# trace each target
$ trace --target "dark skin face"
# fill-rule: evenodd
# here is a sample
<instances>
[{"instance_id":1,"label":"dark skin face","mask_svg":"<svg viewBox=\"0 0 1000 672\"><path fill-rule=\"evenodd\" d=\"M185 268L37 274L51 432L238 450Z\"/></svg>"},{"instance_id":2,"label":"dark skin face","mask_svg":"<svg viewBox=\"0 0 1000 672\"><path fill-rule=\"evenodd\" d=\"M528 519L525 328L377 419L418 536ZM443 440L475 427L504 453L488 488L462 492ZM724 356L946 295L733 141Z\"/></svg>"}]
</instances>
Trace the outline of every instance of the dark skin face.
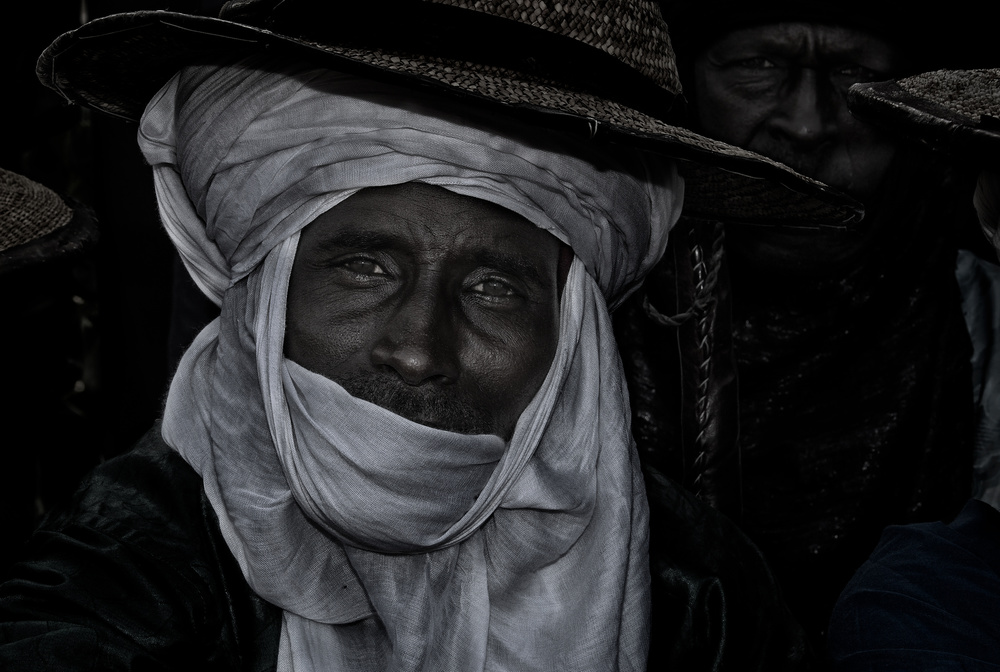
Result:
<instances>
[{"instance_id":1,"label":"dark skin face","mask_svg":"<svg viewBox=\"0 0 1000 672\"><path fill-rule=\"evenodd\" d=\"M518 418L544 380L557 345L559 308L558 267L560 244L557 239L504 208L431 185L414 183L365 189L320 216L302 231L290 281L285 342L286 357L342 385L353 395L372 402L421 424L464 433L492 433L509 440Z\"/></svg>"},{"instance_id":2,"label":"dark skin face","mask_svg":"<svg viewBox=\"0 0 1000 672\"><path fill-rule=\"evenodd\" d=\"M734 30L709 46L694 62L694 99L697 122L704 133L787 164L799 172L847 192L863 202L872 202L895 154L895 145L876 129L852 117L847 106L846 92L853 83L893 78L904 66L902 55L883 40L853 28L806 23L777 23ZM758 261L777 268L815 270L846 259L865 241L860 235L820 234L775 230L730 230L742 250Z\"/></svg>"}]
</instances>

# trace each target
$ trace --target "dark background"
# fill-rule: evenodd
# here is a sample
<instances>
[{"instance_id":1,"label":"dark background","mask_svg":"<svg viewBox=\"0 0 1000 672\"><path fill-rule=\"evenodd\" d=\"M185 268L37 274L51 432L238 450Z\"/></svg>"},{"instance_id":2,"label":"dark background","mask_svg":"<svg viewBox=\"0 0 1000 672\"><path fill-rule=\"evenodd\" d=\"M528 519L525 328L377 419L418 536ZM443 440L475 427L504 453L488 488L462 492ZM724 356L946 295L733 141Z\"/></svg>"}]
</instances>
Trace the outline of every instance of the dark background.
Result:
<instances>
[{"instance_id":1,"label":"dark background","mask_svg":"<svg viewBox=\"0 0 1000 672\"><path fill-rule=\"evenodd\" d=\"M221 1L46 0L17 4L19 20L9 13L2 22L5 99L0 146L0 167L21 174L90 209L98 222L100 241L83 255L0 277L0 351L7 361L0 396L0 415L4 429L0 483L1 563L7 563L44 513L69 496L82 476L96 464L130 448L159 415L171 372L185 346L212 315L213 307L193 288L158 220L150 171L135 144L137 125L68 104L56 93L42 86L34 75L37 56L56 36L98 16L142 9L165 9L214 13ZM188 314L176 322L187 327L171 329L174 296L180 294Z\"/></svg>"}]
</instances>

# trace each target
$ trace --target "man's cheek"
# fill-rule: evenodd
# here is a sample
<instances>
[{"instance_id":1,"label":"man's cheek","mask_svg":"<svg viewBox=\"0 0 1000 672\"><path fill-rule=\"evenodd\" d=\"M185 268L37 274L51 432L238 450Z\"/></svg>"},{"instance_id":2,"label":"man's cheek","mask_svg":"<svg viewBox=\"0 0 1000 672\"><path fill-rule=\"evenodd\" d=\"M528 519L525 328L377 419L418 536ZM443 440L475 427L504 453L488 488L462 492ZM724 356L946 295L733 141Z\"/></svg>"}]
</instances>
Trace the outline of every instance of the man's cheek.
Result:
<instances>
[{"instance_id":1,"label":"man's cheek","mask_svg":"<svg viewBox=\"0 0 1000 672\"><path fill-rule=\"evenodd\" d=\"M735 145L745 147L749 144L754 128L759 127L759 119L765 115L761 101L728 93L726 95L708 96L698 99L697 108L697 120L701 131L710 136Z\"/></svg>"},{"instance_id":2,"label":"man's cheek","mask_svg":"<svg viewBox=\"0 0 1000 672\"><path fill-rule=\"evenodd\" d=\"M843 176L840 181L845 184L835 185L847 190L858 198L866 198L875 194L881 186L896 153L896 146L875 134L866 133L860 137L850 138L843 144L839 155L840 165L839 170Z\"/></svg>"}]
</instances>

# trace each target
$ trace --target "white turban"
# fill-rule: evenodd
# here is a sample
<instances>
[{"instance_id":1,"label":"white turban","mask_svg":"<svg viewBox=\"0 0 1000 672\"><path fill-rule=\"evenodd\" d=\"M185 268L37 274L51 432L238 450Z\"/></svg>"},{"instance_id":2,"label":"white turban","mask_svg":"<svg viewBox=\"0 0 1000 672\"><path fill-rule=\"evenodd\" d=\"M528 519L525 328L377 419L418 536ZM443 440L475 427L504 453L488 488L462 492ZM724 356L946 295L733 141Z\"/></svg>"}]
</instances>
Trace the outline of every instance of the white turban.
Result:
<instances>
[{"instance_id":1,"label":"white turban","mask_svg":"<svg viewBox=\"0 0 1000 672\"><path fill-rule=\"evenodd\" d=\"M163 223L200 288L221 305L221 316L200 334L183 359L169 391L163 436L200 474L227 542L254 591L285 610L278 669L425 670L643 670L648 636L647 509L630 428L628 401L607 307L636 285L661 255L680 208L684 186L671 162L536 131L424 94L303 65L279 68L242 65L187 68L167 84L148 105L140 129L140 146L153 168ZM561 296L559 341L549 372L505 446L498 437L468 436L426 428L351 397L338 385L283 358L286 294L300 229L361 188L420 181L503 206L568 243L576 255ZM479 495L441 503L457 474ZM360 441L373 462L353 470L346 468ZM488 468L470 471L464 457L470 450L486 456ZM352 515L348 488L370 503L363 515ZM379 450L412 467L392 474ZM412 511L413 526L397 525L401 509ZM386 493L404 488L402 500Z\"/></svg>"}]
</instances>

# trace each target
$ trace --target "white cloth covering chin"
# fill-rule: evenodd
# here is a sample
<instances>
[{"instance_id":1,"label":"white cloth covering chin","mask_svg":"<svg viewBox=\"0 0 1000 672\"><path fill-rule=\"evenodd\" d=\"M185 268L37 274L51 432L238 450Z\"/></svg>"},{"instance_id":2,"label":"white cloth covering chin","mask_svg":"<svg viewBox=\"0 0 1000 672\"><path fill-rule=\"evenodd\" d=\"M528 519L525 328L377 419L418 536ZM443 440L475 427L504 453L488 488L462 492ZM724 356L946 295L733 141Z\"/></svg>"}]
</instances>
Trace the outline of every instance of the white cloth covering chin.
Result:
<instances>
[{"instance_id":1,"label":"white cloth covering chin","mask_svg":"<svg viewBox=\"0 0 1000 672\"><path fill-rule=\"evenodd\" d=\"M253 590L285 611L278 659L280 670L643 670L648 636L647 510L629 423L628 400L606 305L632 288L659 257L680 209L683 185L673 165L630 150L607 150L550 134L544 137L451 104L444 112L433 97L306 66L260 67L246 61L235 66L186 68L149 103L140 128L140 145L152 165L163 222L200 287L221 305L221 316L200 334L183 358L168 395L162 435L200 474L226 540ZM504 206L569 243L576 255L561 297L558 347L550 369L506 446L498 437L460 435L421 426L349 396L337 384L283 359L285 302L300 229L361 188L419 180Z\"/></svg>"}]
</instances>

